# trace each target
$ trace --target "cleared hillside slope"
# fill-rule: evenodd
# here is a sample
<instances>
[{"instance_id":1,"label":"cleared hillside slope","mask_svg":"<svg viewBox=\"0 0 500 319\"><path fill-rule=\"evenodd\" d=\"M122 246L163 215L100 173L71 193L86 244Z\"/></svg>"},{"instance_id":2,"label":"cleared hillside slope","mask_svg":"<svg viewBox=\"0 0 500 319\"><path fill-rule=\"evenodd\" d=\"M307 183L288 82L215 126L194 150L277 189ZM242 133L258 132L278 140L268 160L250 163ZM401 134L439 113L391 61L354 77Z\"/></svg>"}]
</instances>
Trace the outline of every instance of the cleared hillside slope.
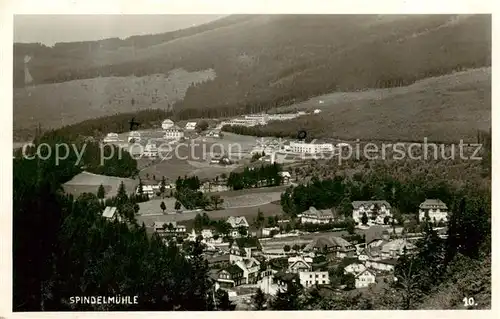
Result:
<instances>
[{"instance_id":1,"label":"cleared hillside slope","mask_svg":"<svg viewBox=\"0 0 500 319\"><path fill-rule=\"evenodd\" d=\"M311 97L326 93L403 86L427 77L445 74L458 70L491 65L491 17L486 15L459 16L447 15L412 15L408 16L350 15L290 15L268 16L256 15L252 16L233 16L213 22L221 25L204 29L200 27L181 36L170 36L157 40L148 40L147 45L131 45L131 41L107 47L87 44L88 49L85 54L81 44L75 44L74 55L67 45L63 48L43 48L27 45L15 46L15 77L17 86L21 86L22 68L21 59L32 50L38 49L29 65L35 84L60 82L109 76L121 77L130 75L141 76L168 72L175 69L190 71L214 70L216 78L188 88L184 99L175 101L174 108L181 118L210 116L216 117L251 111L260 111L284 104L306 100ZM68 113L75 112L72 103L63 103L50 99L36 102L34 97L14 101L14 113L19 103L29 105L38 102ZM145 105L141 107L168 107L169 103L162 105ZM20 119L28 115L23 112L16 117ZM94 116L104 115L96 109ZM146 94L139 89L136 94ZM131 111L124 106L124 111Z\"/></svg>"}]
</instances>

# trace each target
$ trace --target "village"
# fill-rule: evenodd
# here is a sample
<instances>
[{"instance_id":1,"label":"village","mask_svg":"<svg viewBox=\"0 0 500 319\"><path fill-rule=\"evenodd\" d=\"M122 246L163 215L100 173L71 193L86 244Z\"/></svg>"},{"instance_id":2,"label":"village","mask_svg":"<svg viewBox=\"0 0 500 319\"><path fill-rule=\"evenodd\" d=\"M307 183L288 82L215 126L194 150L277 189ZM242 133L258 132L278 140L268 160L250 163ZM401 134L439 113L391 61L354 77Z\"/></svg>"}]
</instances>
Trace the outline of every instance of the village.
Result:
<instances>
[{"instance_id":1,"label":"village","mask_svg":"<svg viewBox=\"0 0 500 319\"><path fill-rule=\"evenodd\" d=\"M145 195L149 201L156 203L156 208L141 202L137 218L146 224L149 230L163 238L165 244L174 243L182 248L198 240L204 245L204 254L210 268L210 274L215 290L224 289L240 309L249 309L252 296L259 289L268 296L274 296L280 291L286 291L289 282L299 283L305 288L317 287L328 293L338 293L342 291L375 289L388 284L395 280L393 273L399 257L417 252L416 242L422 237L422 233L409 233L400 225L396 225L391 206L386 200L353 201L351 205L352 213L349 218L355 225L347 226L346 216L336 213L334 209L317 209L313 206L292 218L283 214L268 215L267 221L262 215L220 215L211 220L214 212L197 209L187 209L172 197L177 188L176 182L163 180L154 182L140 180L133 191L137 195ZM279 141L275 139L258 139L245 150L245 161L233 161L223 154L212 154L208 160L210 165L228 166L237 163L240 168L256 162L265 165L278 163L287 165L305 157L290 159L289 155L306 154L311 155L335 152L342 145L309 143L302 141ZM197 122L189 122L182 128L169 119L162 122L162 137L148 139L142 155L154 159L158 157L157 142L164 141L178 143L190 138L205 140L224 139L221 129L224 125L238 125L251 126L266 123L271 120L286 120L306 114L300 112L295 114L266 114L250 115L222 122L211 128L206 125L200 129ZM445 237L449 207L439 199L428 199L420 204L417 215L418 222L432 221L441 237ZM227 182L227 174L222 174L212 178L204 178L196 191L217 197L232 191ZM289 171L283 170L279 172L281 181L278 191L282 192L286 187L299 185ZM136 130L128 134L126 144L144 142L144 138ZM115 207L107 207L102 215L109 219L120 218ZM111 133L104 139L105 143L121 144L117 134ZM220 204L225 201L219 198Z\"/></svg>"},{"instance_id":2,"label":"village","mask_svg":"<svg viewBox=\"0 0 500 319\"><path fill-rule=\"evenodd\" d=\"M298 215L294 224L285 216L275 216L259 222L259 216L250 222L243 216L233 216L217 221L211 221L207 214L199 215L195 219L205 220L191 229L177 222L154 222L152 226L155 233L164 239L165 244L174 243L182 249L188 247L191 242L200 241L204 247L204 254L210 268L210 276L213 281L215 291L219 289L227 290L229 296L237 305L237 309L251 309L251 298L259 289L268 296L274 296L280 291L285 292L290 281L298 283L306 289L314 287L326 293L339 293L352 290L365 291L372 289L380 289L395 280L393 273L399 258L406 254L412 254L417 251L416 242L423 237L421 233L405 233L402 226L396 226L390 205L386 200L352 202L352 219L355 223L355 230L348 232L341 228L336 229L334 225L345 220L345 217L336 215L332 209L317 209L312 207ZM421 223L428 219L440 227L435 228L441 238L445 238L448 215L448 206L438 199L427 199L419 205L418 219ZM109 219L119 218L115 208L107 207L102 216Z\"/></svg>"}]
</instances>

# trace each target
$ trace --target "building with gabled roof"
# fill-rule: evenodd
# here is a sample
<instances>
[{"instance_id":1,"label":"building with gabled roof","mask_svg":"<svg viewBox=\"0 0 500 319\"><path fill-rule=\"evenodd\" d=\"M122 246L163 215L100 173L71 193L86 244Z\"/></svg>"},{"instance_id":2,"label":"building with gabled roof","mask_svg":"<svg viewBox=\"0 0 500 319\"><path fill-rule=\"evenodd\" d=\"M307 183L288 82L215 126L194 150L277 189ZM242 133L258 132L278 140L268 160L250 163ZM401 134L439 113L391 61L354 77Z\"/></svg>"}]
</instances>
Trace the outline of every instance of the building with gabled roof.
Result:
<instances>
[{"instance_id":1,"label":"building with gabled roof","mask_svg":"<svg viewBox=\"0 0 500 319\"><path fill-rule=\"evenodd\" d=\"M164 129L164 139L171 140L179 140L183 138L184 136L184 130L182 129L178 126L174 124L175 125L173 125L167 129Z\"/></svg>"},{"instance_id":2,"label":"building with gabled roof","mask_svg":"<svg viewBox=\"0 0 500 319\"><path fill-rule=\"evenodd\" d=\"M330 282L329 275L327 271L303 271L299 272L299 280L301 284L303 287L308 288L317 285L326 285L330 284Z\"/></svg>"},{"instance_id":3,"label":"building with gabled roof","mask_svg":"<svg viewBox=\"0 0 500 319\"><path fill-rule=\"evenodd\" d=\"M232 228L246 227L247 228L249 227L249 223L248 222L244 216L237 216L239 217L234 216L230 216L227 220L227 224L228 222L230 224Z\"/></svg>"},{"instance_id":4,"label":"building with gabled roof","mask_svg":"<svg viewBox=\"0 0 500 319\"><path fill-rule=\"evenodd\" d=\"M315 207L311 206L308 210L304 211L301 215L301 223L325 224L331 223L333 221L334 217L333 213L332 213L331 209L319 210L318 211Z\"/></svg>"},{"instance_id":5,"label":"building with gabled roof","mask_svg":"<svg viewBox=\"0 0 500 319\"><path fill-rule=\"evenodd\" d=\"M366 269L356 275L355 276L355 285L356 289L369 287L371 284L375 284L376 282L376 274L372 271L368 269Z\"/></svg>"},{"instance_id":6,"label":"building with gabled roof","mask_svg":"<svg viewBox=\"0 0 500 319\"><path fill-rule=\"evenodd\" d=\"M391 205L387 201L383 200L370 200L366 201L353 201L352 204L353 210L352 217L355 222L361 224L361 219L364 214L366 214L369 221L371 220L379 224L383 224L385 217L392 217L391 209Z\"/></svg>"},{"instance_id":7,"label":"building with gabled roof","mask_svg":"<svg viewBox=\"0 0 500 319\"><path fill-rule=\"evenodd\" d=\"M187 122L185 126L185 130L190 131L195 130L196 128L197 122Z\"/></svg>"},{"instance_id":8,"label":"building with gabled roof","mask_svg":"<svg viewBox=\"0 0 500 319\"><path fill-rule=\"evenodd\" d=\"M448 221L448 208L446 204L439 199L427 199L419 205L419 220L422 222L428 217L431 222L437 222L444 221L444 222Z\"/></svg>"},{"instance_id":9,"label":"building with gabled roof","mask_svg":"<svg viewBox=\"0 0 500 319\"><path fill-rule=\"evenodd\" d=\"M311 262L312 264L312 258L308 258L309 262L304 258L300 257L290 257L288 260L289 263L288 272L293 273L297 273L305 271L311 271L312 269Z\"/></svg>"},{"instance_id":10,"label":"building with gabled roof","mask_svg":"<svg viewBox=\"0 0 500 319\"><path fill-rule=\"evenodd\" d=\"M102 216L107 219L110 220L116 220L121 221L121 216L118 214L117 207L113 207L107 206L104 210Z\"/></svg>"}]
</instances>

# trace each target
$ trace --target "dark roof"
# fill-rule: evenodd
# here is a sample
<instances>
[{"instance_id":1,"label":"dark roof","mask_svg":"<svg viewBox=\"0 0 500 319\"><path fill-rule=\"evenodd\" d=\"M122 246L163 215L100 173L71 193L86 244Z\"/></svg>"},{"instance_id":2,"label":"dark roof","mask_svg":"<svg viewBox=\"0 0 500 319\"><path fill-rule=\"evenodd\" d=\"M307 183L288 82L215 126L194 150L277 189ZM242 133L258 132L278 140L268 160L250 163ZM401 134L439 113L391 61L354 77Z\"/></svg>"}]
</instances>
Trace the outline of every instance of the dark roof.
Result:
<instances>
[{"instance_id":1,"label":"dark roof","mask_svg":"<svg viewBox=\"0 0 500 319\"><path fill-rule=\"evenodd\" d=\"M425 201L421 203L419 207L423 209L436 208L448 209L445 203L438 199L426 199Z\"/></svg>"},{"instance_id":2,"label":"dark roof","mask_svg":"<svg viewBox=\"0 0 500 319\"><path fill-rule=\"evenodd\" d=\"M352 202L352 206L356 209L363 205L370 206L374 204L380 205L378 206L384 205L389 208L392 206L386 201L384 200L370 200L368 201L354 201Z\"/></svg>"},{"instance_id":3,"label":"dark roof","mask_svg":"<svg viewBox=\"0 0 500 319\"><path fill-rule=\"evenodd\" d=\"M383 264L394 265L394 266L398 264L398 260L396 259L384 259L386 260L382 260L376 261Z\"/></svg>"},{"instance_id":4,"label":"dark roof","mask_svg":"<svg viewBox=\"0 0 500 319\"><path fill-rule=\"evenodd\" d=\"M318 210L314 207L312 206L307 210L302 213L308 215L313 215L318 217L319 218L324 217L329 218L327 217L333 218L333 212L329 209Z\"/></svg>"},{"instance_id":5,"label":"dark roof","mask_svg":"<svg viewBox=\"0 0 500 319\"><path fill-rule=\"evenodd\" d=\"M228 271L231 275L238 273L243 273L243 270L238 266L234 264L231 265L223 269L224 270Z\"/></svg>"},{"instance_id":6,"label":"dark roof","mask_svg":"<svg viewBox=\"0 0 500 319\"><path fill-rule=\"evenodd\" d=\"M275 279L287 282L291 281L295 279L298 279L298 275L293 273L286 273L282 271L278 271L274 276Z\"/></svg>"},{"instance_id":7,"label":"dark roof","mask_svg":"<svg viewBox=\"0 0 500 319\"><path fill-rule=\"evenodd\" d=\"M214 257L207 259L207 260L209 264L214 263L228 261L229 263L230 257L229 255L221 255L219 256Z\"/></svg>"},{"instance_id":8,"label":"dark roof","mask_svg":"<svg viewBox=\"0 0 500 319\"><path fill-rule=\"evenodd\" d=\"M314 239L314 241L308 245L307 245L306 249L317 248L321 249L325 247L329 248L338 247L345 249L348 247L353 246L353 245L344 239L340 237L330 237L322 236Z\"/></svg>"}]
</instances>

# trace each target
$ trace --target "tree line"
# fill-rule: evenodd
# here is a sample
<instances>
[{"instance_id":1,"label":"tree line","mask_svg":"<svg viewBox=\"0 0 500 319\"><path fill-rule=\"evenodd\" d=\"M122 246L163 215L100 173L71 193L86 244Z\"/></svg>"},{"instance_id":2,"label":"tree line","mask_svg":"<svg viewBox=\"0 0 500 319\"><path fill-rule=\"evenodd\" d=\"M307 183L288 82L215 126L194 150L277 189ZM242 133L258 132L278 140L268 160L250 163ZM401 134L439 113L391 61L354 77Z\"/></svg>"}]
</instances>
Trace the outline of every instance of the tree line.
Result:
<instances>
[{"instance_id":1,"label":"tree line","mask_svg":"<svg viewBox=\"0 0 500 319\"><path fill-rule=\"evenodd\" d=\"M258 187L266 187L279 186L282 182L282 178L279 173L282 171L281 165L276 163L269 165L262 165L259 167L245 167L243 172L232 172L230 173L227 181L227 185L234 190L238 190L242 189Z\"/></svg>"},{"instance_id":2,"label":"tree line","mask_svg":"<svg viewBox=\"0 0 500 319\"><path fill-rule=\"evenodd\" d=\"M14 159L13 204L13 273L14 286L13 309L19 311L98 310L213 310L218 302L213 293L212 284L208 276L208 266L202 255L203 248L199 243L195 243L189 259L174 245L166 246L157 235L149 236L146 232L145 225L138 225L133 218L137 209L133 197L128 197L123 183L116 197L103 200L93 194L83 194L77 198L63 193L61 189L61 181L65 175L59 172L59 167L38 167L35 162L24 159ZM77 305L69 303L69 297L75 295L139 295L139 305ZM119 214L123 215L125 222L108 221L101 216L105 205L118 206Z\"/></svg>"}]
</instances>

